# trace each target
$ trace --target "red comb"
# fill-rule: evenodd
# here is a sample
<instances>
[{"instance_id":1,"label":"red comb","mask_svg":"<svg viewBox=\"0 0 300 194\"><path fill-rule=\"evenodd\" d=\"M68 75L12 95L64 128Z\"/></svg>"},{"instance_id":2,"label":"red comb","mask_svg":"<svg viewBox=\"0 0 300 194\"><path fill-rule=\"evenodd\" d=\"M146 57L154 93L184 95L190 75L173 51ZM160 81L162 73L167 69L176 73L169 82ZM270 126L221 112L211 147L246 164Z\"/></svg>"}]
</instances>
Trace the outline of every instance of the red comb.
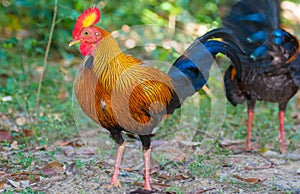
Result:
<instances>
[{"instance_id":1,"label":"red comb","mask_svg":"<svg viewBox=\"0 0 300 194\"><path fill-rule=\"evenodd\" d=\"M78 36L79 36L83 28L85 28L93 25L97 23L100 19L101 13L100 15L100 10L96 7L92 7L90 8L85 10L77 19L72 35L73 39L74 39Z\"/></svg>"}]
</instances>

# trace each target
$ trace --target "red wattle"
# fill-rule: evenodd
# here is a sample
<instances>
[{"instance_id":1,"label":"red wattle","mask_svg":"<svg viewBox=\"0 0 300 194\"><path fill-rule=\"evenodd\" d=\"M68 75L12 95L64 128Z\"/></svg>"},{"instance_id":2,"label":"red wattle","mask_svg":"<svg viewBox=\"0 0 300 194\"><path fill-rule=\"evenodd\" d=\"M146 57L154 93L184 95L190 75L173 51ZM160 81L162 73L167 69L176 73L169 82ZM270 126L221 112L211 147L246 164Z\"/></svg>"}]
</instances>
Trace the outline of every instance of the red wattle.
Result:
<instances>
[{"instance_id":1,"label":"red wattle","mask_svg":"<svg viewBox=\"0 0 300 194\"><path fill-rule=\"evenodd\" d=\"M83 56L87 56L87 55L91 54L93 46L92 44L86 43L84 43L84 42L80 44L80 52Z\"/></svg>"}]
</instances>

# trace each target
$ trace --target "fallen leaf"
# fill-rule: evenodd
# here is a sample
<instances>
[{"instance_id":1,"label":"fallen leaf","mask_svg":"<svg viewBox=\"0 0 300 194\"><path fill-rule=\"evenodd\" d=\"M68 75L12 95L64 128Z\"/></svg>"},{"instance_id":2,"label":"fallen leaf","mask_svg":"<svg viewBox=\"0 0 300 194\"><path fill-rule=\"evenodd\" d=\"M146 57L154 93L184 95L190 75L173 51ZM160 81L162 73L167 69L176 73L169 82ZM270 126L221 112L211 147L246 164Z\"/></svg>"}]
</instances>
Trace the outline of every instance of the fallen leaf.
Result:
<instances>
[{"instance_id":1,"label":"fallen leaf","mask_svg":"<svg viewBox=\"0 0 300 194\"><path fill-rule=\"evenodd\" d=\"M177 180L184 180L190 178L190 176L180 173L181 174L176 175L175 178Z\"/></svg>"},{"instance_id":2,"label":"fallen leaf","mask_svg":"<svg viewBox=\"0 0 300 194\"><path fill-rule=\"evenodd\" d=\"M157 192L155 191L143 190L139 188L137 190L131 191L130 190L130 194L149 194Z\"/></svg>"},{"instance_id":3,"label":"fallen leaf","mask_svg":"<svg viewBox=\"0 0 300 194\"><path fill-rule=\"evenodd\" d=\"M203 143L199 142L195 142L189 141L177 141L180 143L185 146L191 146L189 147L199 146Z\"/></svg>"},{"instance_id":4,"label":"fallen leaf","mask_svg":"<svg viewBox=\"0 0 300 194\"><path fill-rule=\"evenodd\" d=\"M267 179L252 178L245 178L241 177L238 175L234 174L233 176L238 179L245 182L254 184L259 183L266 180Z\"/></svg>"},{"instance_id":5,"label":"fallen leaf","mask_svg":"<svg viewBox=\"0 0 300 194\"><path fill-rule=\"evenodd\" d=\"M173 160L178 162L182 162L186 159L186 155L182 152L181 151L180 155L179 155Z\"/></svg>"},{"instance_id":6,"label":"fallen leaf","mask_svg":"<svg viewBox=\"0 0 300 194\"><path fill-rule=\"evenodd\" d=\"M42 169L42 173L46 175L52 175L56 173L63 173L65 170L64 166L57 161L53 161L45 165Z\"/></svg>"},{"instance_id":7,"label":"fallen leaf","mask_svg":"<svg viewBox=\"0 0 300 194\"><path fill-rule=\"evenodd\" d=\"M4 186L5 180L5 178L0 178L0 188L1 190Z\"/></svg>"},{"instance_id":8,"label":"fallen leaf","mask_svg":"<svg viewBox=\"0 0 300 194\"><path fill-rule=\"evenodd\" d=\"M44 184L50 183L63 180L67 178L66 175L61 175L52 177L48 178L45 178L41 177L41 179L39 183Z\"/></svg>"},{"instance_id":9,"label":"fallen leaf","mask_svg":"<svg viewBox=\"0 0 300 194\"><path fill-rule=\"evenodd\" d=\"M270 165L264 166L250 166L250 165L245 167L246 170L258 170L272 168L273 167L273 163L268 164Z\"/></svg>"},{"instance_id":10,"label":"fallen leaf","mask_svg":"<svg viewBox=\"0 0 300 194\"><path fill-rule=\"evenodd\" d=\"M8 181L13 187L18 188L25 188L29 186L30 181L28 180L15 181L8 179Z\"/></svg>"},{"instance_id":11,"label":"fallen leaf","mask_svg":"<svg viewBox=\"0 0 300 194\"><path fill-rule=\"evenodd\" d=\"M156 166L158 167L154 167L150 169L150 174L154 174L157 173L157 175L160 170L161 170L160 167ZM135 168L136 170L138 169L136 168Z\"/></svg>"},{"instance_id":12,"label":"fallen leaf","mask_svg":"<svg viewBox=\"0 0 300 194\"><path fill-rule=\"evenodd\" d=\"M95 155L95 151L94 153L90 148L84 147L80 148L76 151L77 156L78 155Z\"/></svg>"},{"instance_id":13,"label":"fallen leaf","mask_svg":"<svg viewBox=\"0 0 300 194\"><path fill-rule=\"evenodd\" d=\"M245 143L245 141L241 140L235 140L223 139L223 140L219 142L219 145L223 148L229 147L235 145L244 145Z\"/></svg>"},{"instance_id":14,"label":"fallen leaf","mask_svg":"<svg viewBox=\"0 0 300 194\"><path fill-rule=\"evenodd\" d=\"M84 144L81 140L77 139L78 140L70 141L59 141L55 143L55 145L63 147L66 146L80 147L84 145Z\"/></svg>"},{"instance_id":15,"label":"fallen leaf","mask_svg":"<svg viewBox=\"0 0 300 194\"><path fill-rule=\"evenodd\" d=\"M158 175L159 178L166 179L170 180L171 177L169 175L165 174L162 174Z\"/></svg>"},{"instance_id":16,"label":"fallen leaf","mask_svg":"<svg viewBox=\"0 0 300 194\"><path fill-rule=\"evenodd\" d=\"M152 181L151 186L155 187L154 186L162 187L166 188L171 186L172 185L161 183L157 183L153 182ZM138 186L142 186L140 187L144 186L144 183L142 182L134 182L134 185Z\"/></svg>"},{"instance_id":17,"label":"fallen leaf","mask_svg":"<svg viewBox=\"0 0 300 194\"><path fill-rule=\"evenodd\" d=\"M34 135L35 131L33 130L24 129L23 132L25 135L25 136L30 137Z\"/></svg>"},{"instance_id":18,"label":"fallen leaf","mask_svg":"<svg viewBox=\"0 0 300 194\"><path fill-rule=\"evenodd\" d=\"M261 152L259 153L264 154L268 151L272 151L270 148L266 147L263 148L259 151Z\"/></svg>"},{"instance_id":19,"label":"fallen leaf","mask_svg":"<svg viewBox=\"0 0 300 194\"><path fill-rule=\"evenodd\" d=\"M75 154L75 150L73 146L64 146L62 149L62 150L64 154L65 155L69 157L73 156Z\"/></svg>"},{"instance_id":20,"label":"fallen leaf","mask_svg":"<svg viewBox=\"0 0 300 194\"><path fill-rule=\"evenodd\" d=\"M171 161L182 162L186 159L187 156L186 155L183 151L173 145L169 144L171 145L160 146L156 148L157 153L158 152L169 160Z\"/></svg>"},{"instance_id":21,"label":"fallen leaf","mask_svg":"<svg viewBox=\"0 0 300 194\"><path fill-rule=\"evenodd\" d=\"M152 148L165 145L169 142L168 141L162 140L153 140L151 143L151 147L154 147Z\"/></svg>"},{"instance_id":22,"label":"fallen leaf","mask_svg":"<svg viewBox=\"0 0 300 194\"><path fill-rule=\"evenodd\" d=\"M243 141L229 140L225 139L221 141L220 140L219 145L220 147L226 149L230 150L235 154L237 154L244 151L245 146L243 145L245 145L245 141Z\"/></svg>"},{"instance_id":23,"label":"fallen leaf","mask_svg":"<svg viewBox=\"0 0 300 194\"><path fill-rule=\"evenodd\" d=\"M128 172L134 172L138 170L134 168L133 168L124 168L121 170ZM101 167L100 166L100 168L101 168Z\"/></svg>"},{"instance_id":24,"label":"fallen leaf","mask_svg":"<svg viewBox=\"0 0 300 194\"><path fill-rule=\"evenodd\" d=\"M232 167L234 165L232 163L228 162L223 162L222 167Z\"/></svg>"},{"instance_id":25,"label":"fallen leaf","mask_svg":"<svg viewBox=\"0 0 300 194\"><path fill-rule=\"evenodd\" d=\"M96 164L100 167L98 168L104 168L102 167L108 166L108 164L102 161L98 161Z\"/></svg>"},{"instance_id":26,"label":"fallen leaf","mask_svg":"<svg viewBox=\"0 0 300 194\"><path fill-rule=\"evenodd\" d=\"M7 177L9 177L15 181L25 180L29 180L30 182L30 183L38 181L40 177L40 173L32 172L19 172L15 173L7 175Z\"/></svg>"},{"instance_id":27,"label":"fallen leaf","mask_svg":"<svg viewBox=\"0 0 300 194\"><path fill-rule=\"evenodd\" d=\"M9 141L9 142L13 140L13 138L9 132L3 129L0 129L0 142L3 141Z\"/></svg>"},{"instance_id":28,"label":"fallen leaf","mask_svg":"<svg viewBox=\"0 0 300 194\"><path fill-rule=\"evenodd\" d=\"M70 176L74 176L76 174L76 170L75 165L76 167L76 163L72 163L66 167L66 175Z\"/></svg>"},{"instance_id":29,"label":"fallen leaf","mask_svg":"<svg viewBox=\"0 0 300 194\"><path fill-rule=\"evenodd\" d=\"M4 186L4 185L6 178L6 173L2 171L0 171L0 188L1 190Z\"/></svg>"},{"instance_id":30,"label":"fallen leaf","mask_svg":"<svg viewBox=\"0 0 300 194\"><path fill-rule=\"evenodd\" d=\"M30 150L35 151L39 151L46 150L46 145L41 146L34 147Z\"/></svg>"},{"instance_id":31,"label":"fallen leaf","mask_svg":"<svg viewBox=\"0 0 300 194\"><path fill-rule=\"evenodd\" d=\"M196 194L205 193L212 190L215 190L217 188L211 188L207 189L202 189L195 191L191 192L193 193L187 193L190 194Z\"/></svg>"}]
</instances>

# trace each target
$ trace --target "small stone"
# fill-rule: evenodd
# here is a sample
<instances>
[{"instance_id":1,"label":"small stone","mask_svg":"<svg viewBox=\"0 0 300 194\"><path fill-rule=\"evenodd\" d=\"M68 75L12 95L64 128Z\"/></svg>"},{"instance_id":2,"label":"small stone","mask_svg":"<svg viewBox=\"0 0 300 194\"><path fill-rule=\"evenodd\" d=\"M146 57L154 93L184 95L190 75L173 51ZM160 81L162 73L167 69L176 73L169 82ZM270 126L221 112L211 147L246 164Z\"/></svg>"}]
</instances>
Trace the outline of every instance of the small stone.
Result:
<instances>
[{"instance_id":1,"label":"small stone","mask_svg":"<svg viewBox=\"0 0 300 194\"><path fill-rule=\"evenodd\" d=\"M20 126L22 126L26 124L26 119L22 117L18 117L16 120L16 124Z\"/></svg>"},{"instance_id":2,"label":"small stone","mask_svg":"<svg viewBox=\"0 0 300 194\"><path fill-rule=\"evenodd\" d=\"M295 154L289 153L288 155L287 153L286 159L295 160L296 161L300 160L300 155L299 154Z\"/></svg>"},{"instance_id":3,"label":"small stone","mask_svg":"<svg viewBox=\"0 0 300 194\"><path fill-rule=\"evenodd\" d=\"M280 155L276 152L269 150L267 150L263 155L267 157L275 157Z\"/></svg>"},{"instance_id":4,"label":"small stone","mask_svg":"<svg viewBox=\"0 0 300 194\"><path fill-rule=\"evenodd\" d=\"M75 153L75 149L71 146L65 146L62 150L65 155L69 157L74 155Z\"/></svg>"}]
</instances>

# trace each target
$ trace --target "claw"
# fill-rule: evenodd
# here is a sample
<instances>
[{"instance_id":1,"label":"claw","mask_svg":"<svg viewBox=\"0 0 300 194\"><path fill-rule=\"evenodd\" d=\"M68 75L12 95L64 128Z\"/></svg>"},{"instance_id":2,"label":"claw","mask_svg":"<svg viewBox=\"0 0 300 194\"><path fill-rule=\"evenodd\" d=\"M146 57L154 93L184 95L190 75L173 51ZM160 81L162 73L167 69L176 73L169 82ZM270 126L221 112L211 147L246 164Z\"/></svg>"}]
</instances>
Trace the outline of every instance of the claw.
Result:
<instances>
[{"instance_id":1,"label":"claw","mask_svg":"<svg viewBox=\"0 0 300 194\"><path fill-rule=\"evenodd\" d=\"M118 177L120 172L120 167L121 161L125 147L126 142L124 141L122 145L118 147L116 156L116 160L114 168L114 170L110 185L106 186L102 186L101 188L108 188L117 187L121 187Z\"/></svg>"},{"instance_id":2,"label":"claw","mask_svg":"<svg viewBox=\"0 0 300 194\"><path fill-rule=\"evenodd\" d=\"M112 180L110 184L108 185L101 186L102 189L113 188L120 188L121 186L121 185L118 179L116 180Z\"/></svg>"},{"instance_id":3,"label":"claw","mask_svg":"<svg viewBox=\"0 0 300 194\"><path fill-rule=\"evenodd\" d=\"M113 187L121 187L121 185L118 179L113 181L112 181L110 185Z\"/></svg>"},{"instance_id":4,"label":"claw","mask_svg":"<svg viewBox=\"0 0 300 194\"><path fill-rule=\"evenodd\" d=\"M253 150L252 145L251 147L251 143L248 144L247 142L246 146L246 150L249 151Z\"/></svg>"}]
</instances>

